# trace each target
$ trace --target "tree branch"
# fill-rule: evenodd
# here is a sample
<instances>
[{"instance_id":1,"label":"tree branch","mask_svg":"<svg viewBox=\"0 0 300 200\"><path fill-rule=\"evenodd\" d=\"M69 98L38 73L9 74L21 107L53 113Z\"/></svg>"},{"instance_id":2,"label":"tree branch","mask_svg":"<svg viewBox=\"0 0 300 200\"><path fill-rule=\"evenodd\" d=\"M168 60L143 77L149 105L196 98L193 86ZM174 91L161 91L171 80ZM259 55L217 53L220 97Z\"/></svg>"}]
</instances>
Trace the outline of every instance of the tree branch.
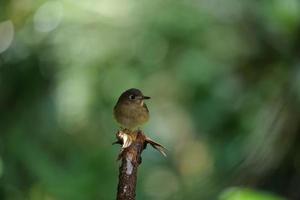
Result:
<instances>
[{"instance_id":1,"label":"tree branch","mask_svg":"<svg viewBox=\"0 0 300 200\"><path fill-rule=\"evenodd\" d=\"M119 159L121 159L121 165L119 169L119 179L117 196L117 200L134 200L136 195L135 190L136 192L137 174L139 164L141 164L141 156L142 152L146 146L145 139L146 138L142 132L138 131L134 140L132 140L130 146L126 147L128 148L123 149L119 156Z\"/></svg>"},{"instance_id":2,"label":"tree branch","mask_svg":"<svg viewBox=\"0 0 300 200\"><path fill-rule=\"evenodd\" d=\"M135 132L131 132L126 129L119 131L116 135L117 139L116 143L122 144L122 149L118 157L118 160L121 160L121 165L119 169L119 179L117 195L117 200L135 200L136 192L137 177L138 167L142 162L142 158L141 156L142 152L146 147L148 143L166 157L166 153L164 152L165 148L161 145L149 138L149 137L145 136L143 132L139 130Z\"/></svg>"}]
</instances>

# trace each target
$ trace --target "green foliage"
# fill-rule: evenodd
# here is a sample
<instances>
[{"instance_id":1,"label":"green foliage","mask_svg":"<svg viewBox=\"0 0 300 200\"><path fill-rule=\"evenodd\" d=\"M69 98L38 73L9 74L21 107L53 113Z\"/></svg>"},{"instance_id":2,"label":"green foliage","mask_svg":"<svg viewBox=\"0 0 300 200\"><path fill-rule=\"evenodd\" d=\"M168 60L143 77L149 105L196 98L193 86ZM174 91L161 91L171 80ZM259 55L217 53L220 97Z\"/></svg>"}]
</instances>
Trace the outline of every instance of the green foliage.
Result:
<instances>
[{"instance_id":1,"label":"green foliage","mask_svg":"<svg viewBox=\"0 0 300 200\"><path fill-rule=\"evenodd\" d=\"M277 197L274 195L268 194L264 192L259 192L254 190L238 188L231 188L229 189L228 189L221 195L220 200L283 200L283 198Z\"/></svg>"},{"instance_id":2,"label":"green foliage","mask_svg":"<svg viewBox=\"0 0 300 200\"><path fill-rule=\"evenodd\" d=\"M16 200L21 199L35 200L39 199L76 200L114 199L118 180L118 164L115 160L120 147L112 146L118 127L112 116L112 109L119 95L126 89L135 87L152 97L147 103L150 113L150 122L142 129L150 136L168 148L168 158L164 159L149 147L143 154L143 163L139 169L137 199L217 199L223 191L227 191L220 199L235 199L239 195L254 199L272 199L265 192L289 199L299 199L300 170L299 157L299 93L300 2L296 0L252 1L187 0L183 1L159 0L93 0L83 1L55 0L23 1L7 0L0 5L0 199ZM259 194L250 189L225 189L244 185L263 192Z\"/></svg>"}]
</instances>

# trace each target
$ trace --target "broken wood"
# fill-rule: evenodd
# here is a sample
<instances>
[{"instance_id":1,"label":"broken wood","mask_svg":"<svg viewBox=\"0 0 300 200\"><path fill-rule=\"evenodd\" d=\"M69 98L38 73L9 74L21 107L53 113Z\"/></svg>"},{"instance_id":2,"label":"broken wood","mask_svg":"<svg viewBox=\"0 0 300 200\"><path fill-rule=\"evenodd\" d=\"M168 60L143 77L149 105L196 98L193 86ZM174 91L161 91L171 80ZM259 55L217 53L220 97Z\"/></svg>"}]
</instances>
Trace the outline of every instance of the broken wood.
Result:
<instances>
[{"instance_id":1,"label":"broken wood","mask_svg":"<svg viewBox=\"0 0 300 200\"><path fill-rule=\"evenodd\" d=\"M117 194L117 200L135 200L136 192L137 177L138 167L142 162L142 158L141 156L142 152L146 147L148 143L157 150L165 156L166 156L165 150L163 146L144 135L142 131L140 130L134 132L130 132L129 130L125 129L120 131L116 134L117 140L114 144L117 143L122 145L121 151L118 157L118 160L121 160L121 164L119 168L119 180Z\"/></svg>"}]
</instances>

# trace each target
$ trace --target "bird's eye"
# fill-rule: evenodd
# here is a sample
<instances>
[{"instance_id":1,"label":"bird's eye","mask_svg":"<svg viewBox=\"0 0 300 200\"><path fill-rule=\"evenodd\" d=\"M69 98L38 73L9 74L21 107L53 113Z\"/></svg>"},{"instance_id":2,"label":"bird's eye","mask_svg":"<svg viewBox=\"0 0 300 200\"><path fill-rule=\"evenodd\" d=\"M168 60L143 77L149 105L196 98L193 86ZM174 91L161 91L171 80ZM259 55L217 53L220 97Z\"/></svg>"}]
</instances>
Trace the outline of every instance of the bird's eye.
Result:
<instances>
[{"instance_id":1,"label":"bird's eye","mask_svg":"<svg viewBox=\"0 0 300 200\"><path fill-rule=\"evenodd\" d=\"M133 100L134 98L135 100L135 96L133 95L129 95L129 99Z\"/></svg>"}]
</instances>

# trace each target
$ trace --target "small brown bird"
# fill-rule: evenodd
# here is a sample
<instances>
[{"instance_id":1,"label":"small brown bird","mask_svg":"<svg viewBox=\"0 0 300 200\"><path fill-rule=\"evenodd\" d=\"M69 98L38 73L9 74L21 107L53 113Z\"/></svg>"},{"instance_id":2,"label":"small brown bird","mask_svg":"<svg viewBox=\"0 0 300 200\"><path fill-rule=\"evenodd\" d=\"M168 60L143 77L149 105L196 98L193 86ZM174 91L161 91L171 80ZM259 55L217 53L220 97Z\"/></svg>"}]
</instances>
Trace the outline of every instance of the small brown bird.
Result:
<instances>
[{"instance_id":1,"label":"small brown bird","mask_svg":"<svg viewBox=\"0 0 300 200\"><path fill-rule=\"evenodd\" d=\"M133 130L137 128L145 123L149 120L149 111L145 103L144 104L144 100L149 99L151 98L147 96L144 96L140 90L133 88L128 90L127 90L121 94L114 108L114 116L117 121L121 126L121 127L126 129Z\"/></svg>"},{"instance_id":2,"label":"small brown bird","mask_svg":"<svg viewBox=\"0 0 300 200\"><path fill-rule=\"evenodd\" d=\"M130 146L135 136L134 132L136 128L138 128L149 120L149 111L144 101L151 98L147 96L144 96L140 90L133 88L127 90L121 94L114 108L114 116L117 121L121 126L122 130L118 132L118 137L122 137L122 148L124 149ZM145 142L150 144L154 148L159 151L162 155L166 156L165 149L164 147L150 138L145 135ZM118 141L114 143L119 143Z\"/></svg>"}]
</instances>

